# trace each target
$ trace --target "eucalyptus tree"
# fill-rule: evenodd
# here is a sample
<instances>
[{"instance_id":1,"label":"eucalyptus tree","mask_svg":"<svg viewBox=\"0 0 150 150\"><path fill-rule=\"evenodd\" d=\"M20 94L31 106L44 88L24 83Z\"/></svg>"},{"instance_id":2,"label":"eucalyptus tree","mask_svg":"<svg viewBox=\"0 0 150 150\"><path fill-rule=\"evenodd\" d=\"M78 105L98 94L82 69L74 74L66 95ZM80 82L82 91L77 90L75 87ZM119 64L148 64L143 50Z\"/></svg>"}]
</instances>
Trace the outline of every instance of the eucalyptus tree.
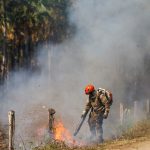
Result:
<instances>
[{"instance_id":1,"label":"eucalyptus tree","mask_svg":"<svg viewBox=\"0 0 150 150\"><path fill-rule=\"evenodd\" d=\"M70 4L70 0L1 0L0 3L0 52L1 50L0 56L0 60L4 54L7 63L6 68L10 70L18 69L23 68L29 69L31 65L31 62L34 57L36 50L35 46L42 43L46 41L46 43L49 41L56 43L63 41L66 37L67 33L69 29L68 13L67 11Z\"/></svg>"}]
</instances>

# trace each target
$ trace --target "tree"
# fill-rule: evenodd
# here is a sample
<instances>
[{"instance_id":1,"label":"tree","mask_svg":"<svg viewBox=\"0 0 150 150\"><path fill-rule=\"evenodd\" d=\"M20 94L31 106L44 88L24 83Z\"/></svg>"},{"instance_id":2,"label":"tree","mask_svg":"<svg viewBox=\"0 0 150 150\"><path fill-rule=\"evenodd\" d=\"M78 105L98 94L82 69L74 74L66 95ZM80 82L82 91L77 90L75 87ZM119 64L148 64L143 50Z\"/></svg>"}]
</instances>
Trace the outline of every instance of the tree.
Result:
<instances>
[{"instance_id":1,"label":"tree","mask_svg":"<svg viewBox=\"0 0 150 150\"><path fill-rule=\"evenodd\" d=\"M0 3L0 19L1 17L0 24L0 38L0 50L6 59L6 68L10 70L17 70L21 68L29 70L32 64L32 60L35 59L36 46L42 43L48 43L48 41L55 43L59 43L66 39L68 33L69 25L67 13L67 9L70 4L70 0L2 0Z\"/></svg>"}]
</instances>

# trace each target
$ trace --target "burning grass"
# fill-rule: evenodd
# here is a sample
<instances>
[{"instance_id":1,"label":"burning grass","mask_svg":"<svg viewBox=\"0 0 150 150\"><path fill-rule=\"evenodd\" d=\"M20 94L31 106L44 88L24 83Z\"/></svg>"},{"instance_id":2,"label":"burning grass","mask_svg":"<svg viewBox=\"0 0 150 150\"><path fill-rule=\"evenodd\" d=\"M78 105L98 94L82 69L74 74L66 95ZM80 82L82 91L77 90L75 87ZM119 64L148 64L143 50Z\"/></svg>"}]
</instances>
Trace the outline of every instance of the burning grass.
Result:
<instances>
[{"instance_id":1,"label":"burning grass","mask_svg":"<svg viewBox=\"0 0 150 150\"><path fill-rule=\"evenodd\" d=\"M63 124L61 120L57 120L55 124L54 139L60 141L64 141L64 142L73 144L74 141L69 131L69 130L66 129Z\"/></svg>"},{"instance_id":2,"label":"burning grass","mask_svg":"<svg viewBox=\"0 0 150 150\"><path fill-rule=\"evenodd\" d=\"M44 146L34 148L33 150L101 150L112 149L116 147L121 147L125 145L128 145L141 141L141 142L150 138L150 120L146 120L138 123L133 127L128 130L124 131L121 137L115 140L111 140L107 141L102 144L87 146L79 146L72 143L72 145L71 146L67 144L65 140L64 141L63 140L56 137L61 137L59 136L55 136L55 138L57 138L57 140L54 140L50 142ZM58 126L62 128L63 127L64 129L60 131L63 131L61 135L62 136L66 130L64 126L58 124ZM71 136L69 136L69 140L73 141ZM63 136L64 138L67 136ZM67 132L68 134L68 131Z\"/></svg>"},{"instance_id":3,"label":"burning grass","mask_svg":"<svg viewBox=\"0 0 150 150\"><path fill-rule=\"evenodd\" d=\"M80 141L76 141L72 135L69 131L64 125L61 119L57 120L56 119L54 126L54 140L58 141L59 142L63 142L70 146L74 146L78 145L79 146L83 146L84 144L84 143Z\"/></svg>"},{"instance_id":4,"label":"burning grass","mask_svg":"<svg viewBox=\"0 0 150 150\"><path fill-rule=\"evenodd\" d=\"M49 143L45 146L43 147L37 147L32 150L95 150L96 148L96 146L72 146L74 145L70 146L66 145L65 142L55 141ZM99 150L103 150L102 146Z\"/></svg>"}]
</instances>

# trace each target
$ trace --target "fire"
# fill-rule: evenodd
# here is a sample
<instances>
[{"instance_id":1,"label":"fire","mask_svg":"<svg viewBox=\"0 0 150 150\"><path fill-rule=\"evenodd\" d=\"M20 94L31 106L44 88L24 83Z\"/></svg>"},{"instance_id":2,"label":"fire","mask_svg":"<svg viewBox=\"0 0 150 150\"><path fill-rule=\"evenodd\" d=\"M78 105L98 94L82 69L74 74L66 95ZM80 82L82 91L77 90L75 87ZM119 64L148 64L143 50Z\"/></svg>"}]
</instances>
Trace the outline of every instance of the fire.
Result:
<instances>
[{"instance_id":1,"label":"fire","mask_svg":"<svg viewBox=\"0 0 150 150\"><path fill-rule=\"evenodd\" d=\"M71 146L82 146L86 144L82 142L84 141L79 141L75 140L73 136L71 134L67 128L64 127L66 126L64 126L62 121L60 120L58 120L56 121L54 127L55 125L54 139L56 140L65 142L65 143L70 145Z\"/></svg>"},{"instance_id":2,"label":"fire","mask_svg":"<svg viewBox=\"0 0 150 150\"><path fill-rule=\"evenodd\" d=\"M59 141L64 141L68 143L72 143L73 145L74 141L73 138L70 133L69 130L66 129L63 124L62 121L61 122L60 120L56 122L55 125L55 131L54 138Z\"/></svg>"}]
</instances>

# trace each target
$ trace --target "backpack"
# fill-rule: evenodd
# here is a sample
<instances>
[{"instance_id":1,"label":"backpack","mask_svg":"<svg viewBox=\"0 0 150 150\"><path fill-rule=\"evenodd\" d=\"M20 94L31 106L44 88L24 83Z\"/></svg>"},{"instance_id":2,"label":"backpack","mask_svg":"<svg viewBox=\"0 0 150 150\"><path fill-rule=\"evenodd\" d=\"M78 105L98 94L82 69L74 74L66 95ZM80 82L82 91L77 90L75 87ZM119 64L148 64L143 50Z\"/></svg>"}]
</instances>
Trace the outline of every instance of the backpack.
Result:
<instances>
[{"instance_id":1,"label":"backpack","mask_svg":"<svg viewBox=\"0 0 150 150\"><path fill-rule=\"evenodd\" d=\"M105 89L100 88L96 91L98 91L100 97L102 94L106 97L107 102L109 105L110 107L112 105L113 101L113 97L111 92Z\"/></svg>"}]
</instances>

